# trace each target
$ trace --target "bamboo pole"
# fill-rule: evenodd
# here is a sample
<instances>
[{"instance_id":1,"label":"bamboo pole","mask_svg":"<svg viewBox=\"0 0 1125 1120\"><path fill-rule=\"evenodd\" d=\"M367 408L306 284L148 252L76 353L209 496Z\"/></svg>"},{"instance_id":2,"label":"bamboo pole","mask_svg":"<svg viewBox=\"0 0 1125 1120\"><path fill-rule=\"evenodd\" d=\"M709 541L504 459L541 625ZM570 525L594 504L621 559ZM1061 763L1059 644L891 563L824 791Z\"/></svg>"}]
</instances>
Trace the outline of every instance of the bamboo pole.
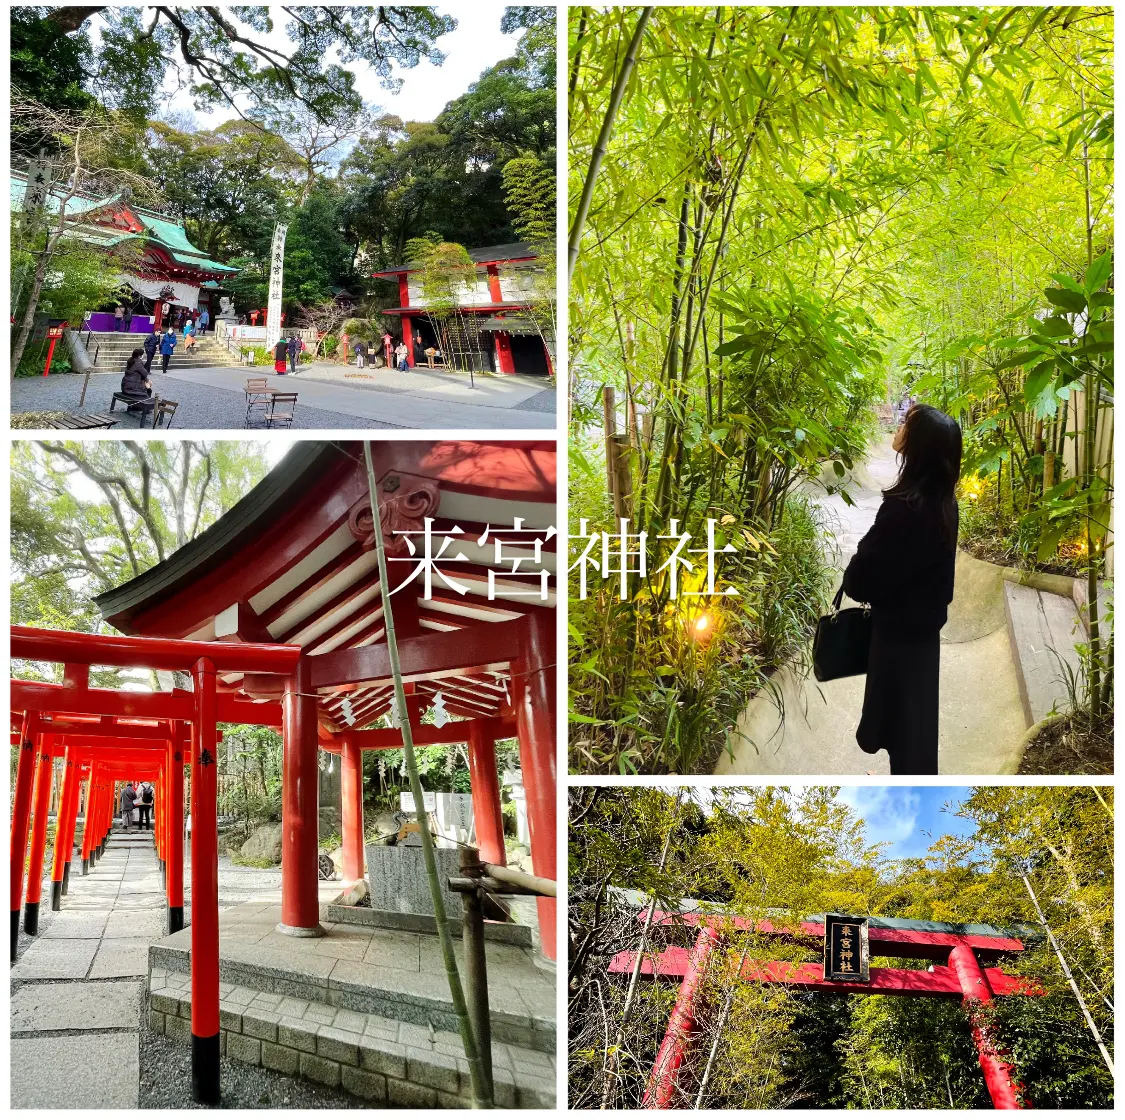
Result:
<instances>
[{"instance_id":1,"label":"bamboo pole","mask_svg":"<svg viewBox=\"0 0 1125 1120\"><path fill-rule=\"evenodd\" d=\"M572 278L577 259L584 226L590 209L594 187L612 134L615 118L623 98L636 58L646 25L654 10L654 6L646 6L641 13L630 42L620 71L615 81L600 131L592 153L591 160L568 239L568 283Z\"/></svg>"},{"instance_id":2,"label":"bamboo pole","mask_svg":"<svg viewBox=\"0 0 1125 1120\"><path fill-rule=\"evenodd\" d=\"M364 451L374 532L388 653L394 685L395 702L401 718L404 757L418 817L418 829L433 906L435 921L453 1004L470 1073L474 1108L493 1108L493 1102L487 1083L457 966L452 937L448 923L427 815L424 811L424 795L417 766L394 625L388 570L380 516L370 441L364 441Z\"/></svg>"},{"instance_id":3,"label":"bamboo pole","mask_svg":"<svg viewBox=\"0 0 1125 1120\"><path fill-rule=\"evenodd\" d=\"M1097 1027L1058 944L1051 930L1027 875L1021 874L1022 880L1032 900L1041 924L1058 959L1064 975L1068 982L1082 1011L1084 1018L1111 1075L1114 1076L1114 1065Z\"/></svg>"}]
</instances>

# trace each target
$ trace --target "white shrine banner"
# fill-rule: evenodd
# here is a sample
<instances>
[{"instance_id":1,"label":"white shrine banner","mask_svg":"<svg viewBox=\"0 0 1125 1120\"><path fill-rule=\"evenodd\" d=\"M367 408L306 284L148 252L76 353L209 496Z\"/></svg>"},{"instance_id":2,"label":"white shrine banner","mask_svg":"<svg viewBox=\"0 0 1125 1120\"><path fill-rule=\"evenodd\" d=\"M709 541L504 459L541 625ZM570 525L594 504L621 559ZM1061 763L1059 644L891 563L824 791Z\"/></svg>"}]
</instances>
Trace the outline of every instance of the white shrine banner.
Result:
<instances>
[{"instance_id":1,"label":"white shrine banner","mask_svg":"<svg viewBox=\"0 0 1125 1120\"><path fill-rule=\"evenodd\" d=\"M272 349L281 335L281 321L282 285L284 261L284 248L288 225L279 223L275 228L272 244L267 319L266 350Z\"/></svg>"}]
</instances>

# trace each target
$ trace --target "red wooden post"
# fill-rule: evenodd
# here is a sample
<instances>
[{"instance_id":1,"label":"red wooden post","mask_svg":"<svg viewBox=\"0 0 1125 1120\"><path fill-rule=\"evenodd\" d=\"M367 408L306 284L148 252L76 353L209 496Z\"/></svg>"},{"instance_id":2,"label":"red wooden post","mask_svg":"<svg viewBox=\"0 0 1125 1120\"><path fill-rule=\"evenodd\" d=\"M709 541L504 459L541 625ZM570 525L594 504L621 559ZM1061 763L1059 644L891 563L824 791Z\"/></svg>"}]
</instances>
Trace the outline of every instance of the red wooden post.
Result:
<instances>
[{"instance_id":1,"label":"red wooden post","mask_svg":"<svg viewBox=\"0 0 1125 1120\"><path fill-rule=\"evenodd\" d=\"M720 940L718 929L706 924L700 930L657 1056L641 1104L642 1108L671 1109L677 1083L677 1075L686 1055L695 1025L696 1008L700 988L711 953Z\"/></svg>"},{"instance_id":2,"label":"red wooden post","mask_svg":"<svg viewBox=\"0 0 1125 1120\"><path fill-rule=\"evenodd\" d=\"M45 742L45 737L41 737L36 773L30 853L25 894L24 917L24 932L30 935L37 934L47 827L47 821L53 777L53 769L50 751Z\"/></svg>"},{"instance_id":3,"label":"red wooden post","mask_svg":"<svg viewBox=\"0 0 1125 1120\"><path fill-rule=\"evenodd\" d=\"M53 354L58 340L62 335L67 326L65 322L57 326L48 327L47 336L49 340L49 346L43 373L44 377L48 377L53 358Z\"/></svg>"},{"instance_id":4,"label":"red wooden post","mask_svg":"<svg viewBox=\"0 0 1125 1120\"><path fill-rule=\"evenodd\" d=\"M318 874L318 724L317 703L309 678L309 659L301 656L295 673L286 678L283 702L282 859L282 898L280 931L297 936L318 936L323 932L319 924Z\"/></svg>"},{"instance_id":5,"label":"red wooden post","mask_svg":"<svg viewBox=\"0 0 1125 1120\"><path fill-rule=\"evenodd\" d=\"M99 796L99 766L96 762L92 762L87 784L87 793L82 846L82 869L83 875L87 875L94 859L95 841L95 833Z\"/></svg>"},{"instance_id":6,"label":"red wooden post","mask_svg":"<svg viewBox=\"0 0 1125 1120\"><path fill-rule=\"evenodd\" d=\"M948 962L956 972L963 992L963 1003L969 1012L973 1037L977 1047L981 1068L995 1109L1018 1109L1026 1107L1022 1099L1023 1087L1016 1078L1014 1067L1004 1058L1002 1049L988 1024L983 1021L979 1008L992 1002L993 992L972 948L965 944L958 944L951 949Z\"/></svg>"},{"instance_id":7,"label":"red wooden post","mask_svg":"<svg viewBox=\"0 0 1125 1120\"><path fill-rule=\"evenodd\" d=\"M72 747L65 750L64 766L61 793L56 818L56 827L52 866L52 881L50 906L52 911L60 911L61 905L64 866L68 861L69 851L66 845L70 805L74 792L76 778L75 751Z\"/></svg>"},{"instance_id":8,"label":"red wooden post","mask_svg":"<svg viewBox=\"0 0 1125 1120\"><path fill-rule=\"evenodd\" d=\"M193 1100L204 1105L220 1104L219 945L217 843L217 725L216 672L213 662L202 657L192 666L196 715L193 726L191 870L193 913L191 932L191 986L192 1082Z\"/></svg>"},{"instance_id":9,"label":"red wooden post","mask_svg":"<svg viewBox=\"0 0 1125 1120\"><path fill-rule=\"evenodd\" d=\"M20 916L36 760L35 740L38 717L30 712L24 715L13 802L10 843L11 960L15 961L17 953Z\"/></svg>"},{"instance_id":10,"label":"red wooden post","mask_svg":"<svg viewBox=\"0 0 1125 1120\"><path fill-rule=\"evenodd\" d=\"M81 751L68 752L68 766L73 760L73 778L71 798L65 817L65 830L64 859L61 894L64 898L68 894L70 869L76 832L78 804L79 800L83 763Z\"/></svg>"},{"instance_id":11,"label":"red wooden post","mask_svg":"<svg viewBox=\"0 0 1125 1120\"><path fill-rule=\"evenodd\" d=\"M363 820L362 752L359 746L349 735L345 734L341 754L342 824L343 856L343 880L347 883L353 883L362 878L364 870Z\"/></svg>"},{"instance_id":12,"label":"red wooden post","mask_svg":"<svg viewBox=\"0 0 1125 1120\"><path fill-rule=\"evenodd\" d=\"M494 742L491 729L482 719L475 719L469 725L469 763L471 791L477 845L482 861L501 866L506 865L502 809Z\"/></svg>"},{"instance_id":13,"label":"red wooden post","mask_svg":"<svg viewBox=\"0 0 1125 1120\"><path fill-rule=\"evenodd\" d=\"M168 792L166 809L168 842L166 851L165 874L167 905L167 933L172 934L184 928L183 884L184 806L184 753L185 735L182 727L177 724L172 742L168 745Z\"/></svg>"},{"instance_id":14,"label":"red wooden post","mask_svg":"<svg viewBox=\"0 0 1125 1120\"><path fill-rule=\"evenodd\" d=\"M556 771L555 650L553 618L535 615L527 617L522 656L513 664L512 701L517 719L521 764L526 793L532 862L535 875L553 880L557 878L556 849ZM539 897L537 903L543 953L549 959L556 960L556 899Z\"/></svg>"},{"instance_id":15,"label":"red wooden post","mask_svg":"<svg viewBox=\"0 0 1125 1120\"><path fill-rule=\"evenodd\" d=\"M497 359L497 373L512 374L516 372L514 366L514 358L512 353L510 337L507 332L495 332L495 347Z\"/></svg>"}]
</instances>

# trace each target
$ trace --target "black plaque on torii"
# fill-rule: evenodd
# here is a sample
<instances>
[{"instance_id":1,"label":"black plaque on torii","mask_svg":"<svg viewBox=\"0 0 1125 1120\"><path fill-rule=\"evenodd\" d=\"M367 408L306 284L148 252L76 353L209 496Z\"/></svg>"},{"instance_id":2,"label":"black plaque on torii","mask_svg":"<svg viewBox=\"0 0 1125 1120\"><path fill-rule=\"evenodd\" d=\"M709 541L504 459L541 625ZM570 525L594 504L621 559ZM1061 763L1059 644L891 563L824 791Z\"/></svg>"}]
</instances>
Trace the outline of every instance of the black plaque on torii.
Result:
<instances>
[{"instance_id":1,"label":"black plaque on torii","mask_svg":"<svg viewBox=\"0 0 1125 1120\"><path fill-rule=\"evenodd\" d=\"M824 954L824 980L869 983L869 946L868 919L842 915L825 914Z\"/></svg>"}]
</instances>

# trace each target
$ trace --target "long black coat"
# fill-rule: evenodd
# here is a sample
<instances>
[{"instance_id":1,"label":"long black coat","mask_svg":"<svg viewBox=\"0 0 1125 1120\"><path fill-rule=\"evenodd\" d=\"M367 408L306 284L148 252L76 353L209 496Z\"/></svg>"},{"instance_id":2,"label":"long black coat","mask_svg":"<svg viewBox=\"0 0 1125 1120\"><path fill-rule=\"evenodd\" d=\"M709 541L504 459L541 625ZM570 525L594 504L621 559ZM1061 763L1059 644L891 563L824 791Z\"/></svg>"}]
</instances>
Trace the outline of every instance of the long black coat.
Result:
<instances>
[{"instance_id":1,"label":"long black coat","mask_svg":"<svg viewBox=\"0 0 1125 1120\"><path fill-rule=\"evenodd\" d=\"M852 600L871 604L872 636L862 717L856 739L867 754L886 748L890 756L892 774L938 774L938 734L940 630L946 621L948 605L953 598L956 540L946 537L939 503L885 497L870 531L864 536L844 574L843 589Z\"/></svg>"}]
</instances>

